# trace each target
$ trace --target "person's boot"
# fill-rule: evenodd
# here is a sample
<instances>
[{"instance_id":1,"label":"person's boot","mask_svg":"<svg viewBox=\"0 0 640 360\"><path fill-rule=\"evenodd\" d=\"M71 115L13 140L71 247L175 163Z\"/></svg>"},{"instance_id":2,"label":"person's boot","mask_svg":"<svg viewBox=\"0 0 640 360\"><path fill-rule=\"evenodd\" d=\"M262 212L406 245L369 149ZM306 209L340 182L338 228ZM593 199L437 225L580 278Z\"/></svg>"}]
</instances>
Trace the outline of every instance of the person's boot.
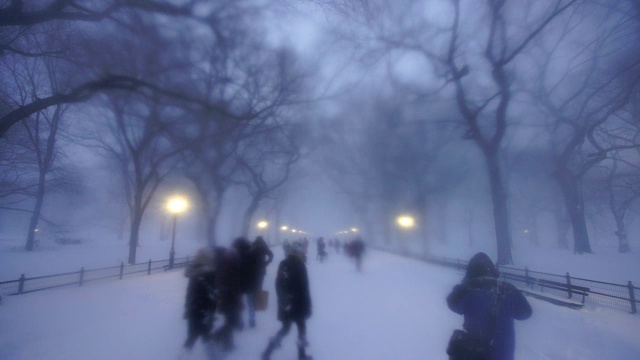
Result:
<instances>
[{"instance_id":1,"label":"person's boot","mask_svg":"<svg viewBox=\"0 0 640 360\"><path fill-rule=\"evenodd\" d=\"M280 347L280 340L276 337L272 337L274 338L271 338L267 347L263 353L262 354L262 360L270 360L271 353L276 349Z\"/></svg>"},{"instance_id":2,"label":"person's boot","mask_svg":"<svg viewBox=\"0 0 640 360\"><path fill-rule=\"evenodd\" d=\"M311 356L306 354L306 351L304 347L298 347L298 360L311 360L314 358Z\"/></svg>"},{"instance_id":3,"label":"person's boot","mask_svg":"<svg viewBox=\"0 0 640 360\"><path fill-rule=\"evenodd\" d=\"M306 348L309 344L305 337L300 337L297 342L298 352L298 359L301 360L313 360L312 356L306 354Z\"/></svg>"}]
</instances>

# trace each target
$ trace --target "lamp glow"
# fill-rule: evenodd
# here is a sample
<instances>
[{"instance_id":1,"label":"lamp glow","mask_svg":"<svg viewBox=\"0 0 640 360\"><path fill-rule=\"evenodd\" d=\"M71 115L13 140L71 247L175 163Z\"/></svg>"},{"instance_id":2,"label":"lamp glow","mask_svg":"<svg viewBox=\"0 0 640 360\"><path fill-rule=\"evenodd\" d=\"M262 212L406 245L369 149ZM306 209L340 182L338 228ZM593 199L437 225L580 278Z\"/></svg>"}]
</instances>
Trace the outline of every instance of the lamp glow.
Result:
<instances>
[{"instance_id":1,"label":"lamp glow","mask_svg":"<svg viewBox=\"0 0 640 360\"><path fill-rule=\"evenodd\" d=\"M182 213L187 209L189 205L188 201L184 197L180 196L174 196L167 201L166 207L169 212L175 215Z\"/></svg>"},{"instance_id":2,"label":"lamp glow","mask_svg":"<svg viewBox=\"0 0 640 360\"><path fill-rule=\"evenodd\" d=\"M266 229L264 228L268 227L268 222L263 220L264 221L260 221L257 223L257 227L260 229Z\"/></svg>"},{"instance_id":3,"label":"lamp glow","mask_svg":"<svg viewBox=\"0 0 640 360\"><path fill-rule=\"evenodd\" d=\"M400 227L405 228L407 229L412 228L415 226L415 220L413 217L406 215L402 215L397 218L397 223Z\"/></svg>"}]
</instances>

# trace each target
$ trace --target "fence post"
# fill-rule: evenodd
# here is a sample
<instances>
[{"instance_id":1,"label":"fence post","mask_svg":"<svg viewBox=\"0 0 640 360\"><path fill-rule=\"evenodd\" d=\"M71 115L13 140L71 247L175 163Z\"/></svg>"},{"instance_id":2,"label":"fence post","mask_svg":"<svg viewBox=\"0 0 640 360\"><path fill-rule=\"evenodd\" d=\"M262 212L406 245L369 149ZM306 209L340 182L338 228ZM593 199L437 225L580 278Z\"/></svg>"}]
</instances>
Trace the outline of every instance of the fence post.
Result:
<instances>
[{"instance_id":1,"label":"fence post","mask_svg":"<svg viewBox=\"0 0 640 360\"><path fill-rule=\"evenodd\" d=\"M22 294L24 289L24 284L26 279L24 274L21 274L21 277L19 279L18 294Z\"/></svg>"},{"instance_id":2,"label":"fence post","mask_svg":"<svg viewBox=\"0 0 640 360\"><path fill-rule=\"evenodd\" d=\"M84 267L81 267L80 273L79 286L81 287L83 285L84 271Z\"/></svg>"},{"instance_id":3,"label":"fence post","mask_svg":"<svg viewBox=\"0 0 640 360\"><path fill-rule=\"evenodd\" d=\"M633 285L631 281L628 281L628 285L630 298L631 306L631 313L633 314L637 313L636 302L635 297L635 293Z\"/></svg>"},{"instance_id":4,"label":"fence post","mask_svg":"<svg viewBox=\"0 0 640 360\"><path fill-rule=\"evenodd\" d=\"M530 283L529 272L528 267L525 267L525 272L526 284L529 288Z\"/></svg>"},{"instance_id":5,"label":"fence post","mask_svg":"<svg viewBox=\"0 0 640 360\"><path fill-rule=\"evenodd\" d=\"M151 265L152 261L153 260L149 259L148 264L148 275L150 275L151 269Z\"/></svg>"},{"instance_id":6,"label":"fence post","mask_svg":"<svg viewBox=\"0 0 640 360\"><path fill-rule=\"evenodd\" d=\"M568 298L572 298L571 280L570 275L567 271L566 276L567 284Z\"/></svg>"},{"instance_id":7,"label":"fence post","mask_svg":"<svg viewBox=\"0 0 640 360\"><path fill-rule=\"evenodd\" d=\"M123 276L124 264L125 263L121 262L120 270L119 279L122 280Z\"/></svg>"}]
</instances>

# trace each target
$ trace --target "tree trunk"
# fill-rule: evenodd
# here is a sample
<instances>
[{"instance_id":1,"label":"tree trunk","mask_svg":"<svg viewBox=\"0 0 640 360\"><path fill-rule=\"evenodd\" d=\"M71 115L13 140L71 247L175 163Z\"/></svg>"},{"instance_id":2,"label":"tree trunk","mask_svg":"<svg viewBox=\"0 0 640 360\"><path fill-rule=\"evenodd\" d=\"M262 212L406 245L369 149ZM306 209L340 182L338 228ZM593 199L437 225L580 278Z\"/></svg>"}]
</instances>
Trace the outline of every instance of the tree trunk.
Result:
<instances>
[{"instance_id":1,"label":"tree trunk","mask_svg":"<svg viewBox=\"0 0 640 360\"><path fill-rule=\"evenodd\" d=\"M27 251L33 251L35 243L35 237L41 211L43 204L44 197L45 191L45 186L44 184L45 180L44 176L40 176L37 195L36 196L36 201L33 210L28 230L27 239L25 249Z\"/></svg>"},{"instance_id":2,"label":"tree trunk","mask_svg":"<svg viewBox=\"0 0 640 360\"><path fill-rule=\"evenodd\" d=\"M592 253L586 222L584 207L584 201L582 193L581 181L567 169L563 169L558 172L557 177L565 199L566 209L570 219L573 231L574 245L574 253L579 254Z\"/></svg>"},{"instance_id":3,"label":"tree trunk","mask_svg":"<svg viewBox=\"0 0 640 360\"><path fill-rule=\"evenodd\" d=\"M142 220L142 212L138 207L134 213L131 217L130 231L129 242L129 251L128 264L136 264L136 257L137 249L139 242L139 232Z\"/></svg>"},{"instance_id":4,"label":"tree trunk","mask_svg":"<svg viewBox=\"0 0 640 360\"><path fill-rule=\"evenodd\" d=\"M511 244L511 235L509 227L508 198L500 168L498 151L494 149L484 149L484 153L490 180L494 219L495 230L497 245L497 265L506 265L512 263Z\"/></svg>"},{"instance_id":5,"label":"tree trunk","mask_svg":"<svg viewBox=\"0 0 640 360\"><path fill-rule=\"evenodd\" d=\"M557 202L554 206L555 221L556 229L556 238L557 246L562 249L569 249L569 242L567 236L568 231L570 227L570 224L559 202Z\"/></svg>"},{"instance_id":6,"label":"tree trunk","mask_svg":"<svg viewBox=\"0 0 640 360\"><path fill-rule=\"evenodd\" d=\"M249 205L245 211L242 225L241 234L246 238L248 238L251 227L251 224L253 216L257 210L260 201L258 197L253 197Z\"/></svg>"},{"instance_id":7,"label":"tree trunk","mask_svg":"<svg viewBox=\"0 0 640 360\"><path fill-rule=\"evenodd\" d=\"M219 190L213 190L214 193L209 196L210 199L204 204L205 208L206 226L206 233L207 241L208 245L212 247L217 246L217 236L216 232L217 228L217 223L221 210L221 204L223 196L223 191Z\"/></svg>"},{"instance_id":8,"label":"tree trunk","mask_svg":"<svg viewBox=\"0 0 640 360\"><path fill-rule=\"evenodd\" d=\"M619 253L629 253L631 252L627 237L626 228L624 222L624 212L615 212L614 215L616 223L617 229L615 233L618 238L619 242Z\"/></svg>"}]
</instances>

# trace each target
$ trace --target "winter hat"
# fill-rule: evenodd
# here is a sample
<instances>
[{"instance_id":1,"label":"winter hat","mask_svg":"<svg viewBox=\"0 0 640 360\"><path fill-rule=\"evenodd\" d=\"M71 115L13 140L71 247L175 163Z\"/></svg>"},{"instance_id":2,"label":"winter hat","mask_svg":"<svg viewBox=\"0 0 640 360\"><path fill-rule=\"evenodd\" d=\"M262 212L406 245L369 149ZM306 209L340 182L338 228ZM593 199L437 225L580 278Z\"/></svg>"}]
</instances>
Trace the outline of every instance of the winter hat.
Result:
<instances>
[{"instance_id":1,"label":"winter hat","mask_svg":"<svg viewBox=\"0 0 640 360\"><path fill-rule=\"evenodd\" d=\"M468 279L483 277L498 277L498 272L492 261L488 255L483 252L479 252L471 258L467 267L467 271L465 277Z\"/></svg>"},{"instance_id":2,"label":"winter hat","mask_svg":"<svg viewBox=\"0 0 640 360\"><path fill-rule=\"evenodd\" d=\"M215 258L212 249L208 248L203 248L198 250L191 264L187 267L185 272L185 276L190 277L199 276L206 272L215 270Z\"/></svg>"},{"instance_id":3,"label":"winter hat","mask_svg":"<svg viewBox=\"0 0 640 360\"><path fill-rule=\"evenodd\" d=\"M296 241L292 244L292 246L290 252L295 255L305 255L305 248L304 243L300 240Z\"/></svg>"},{"instance_id":4,"label":"winter hat","mask_svg":"<svg viewBox=\"0 0 640 360\"><path fill-rule=\"evenodd\" d=\"M232 245L233 247L238 253L243 254L250 250L251 246L251 244L247 239L243 237L239 237L234 240Z\"/></svg>"}]
</instances>

